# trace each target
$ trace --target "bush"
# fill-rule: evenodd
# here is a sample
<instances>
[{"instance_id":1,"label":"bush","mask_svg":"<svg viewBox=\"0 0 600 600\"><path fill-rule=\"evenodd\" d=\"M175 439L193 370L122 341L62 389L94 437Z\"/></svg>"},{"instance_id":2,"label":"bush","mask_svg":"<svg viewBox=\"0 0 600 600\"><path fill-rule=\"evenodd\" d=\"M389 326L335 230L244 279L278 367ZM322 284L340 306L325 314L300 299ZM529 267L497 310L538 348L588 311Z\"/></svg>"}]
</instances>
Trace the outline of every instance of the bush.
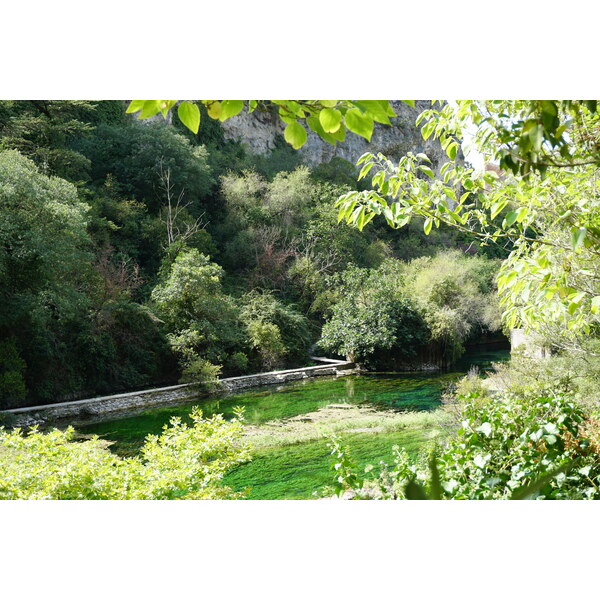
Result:
<instances>
[{"instance_id":1,"label":"bush","mask_svg":"<svg viewBox=\"0 0 600 600\"><path fill-rule=\"evenodd\" d=\"M449 366L464 352L464 342L500 328L498 301L493 291L493 275L497 265L486 259L469 257L449 250L434 257L424 257L405 263L389 258L376 269L359 269L350 266L341 276L339 298L331 310L332 315L323 328L320 344L324 349L349 356L365 364L380 368L418 368L424 365Z\"/></svg>"},{"instance_id":2,"label":"bush","mask_svg":"<svg viewBox=\"0 0 600 600\"><path fill-rule=\"evenodd\" d=\"M221 415L203 420L201 410L195 408L191 415L192 425L188 426L174 417L160 436L152 435L147 437L140 456L124 459L112 454L96 436L89 441L75 442L73 428L43 433L34 428L25 436L19 429L9 432L0 429L0 499L134 499L138 500L197 499L227 499L241 496L220 483L223 475L233 467L249 459L248 449L242 438L242 424L238 418L226 422Z\"/></svg>"},{"instance_id":3,"label":"bush","mask_svg":"<svg viewBox=\"0 0 600 600\"><path fill-rule=\"evenodd\" d=\"M181 379L179 380L183 383L195 383L202 384L206 389L211 389L218 380L220 374L222 369L221 365L214 365L205 359L199 358L193 358L183 370Z\"/></svg>"},{"instance_id":4,"label":"bush","mask_svg":"<svg viewBox=\"0 0 600 600\"><path fill-rule=\"evenodd\" d=\"M397 449L395 465L391 467L384 466L378 478L360 486L347 484L342 486L344 490L353 487L358 497L468 499L509 499L515 497L529 497L537 499L600 499L599 422L588 415L569 398L559 393L527 396L505 393L500 397L491 399L475 394L460 398L462 405L462 417L461 426L437 458L434 454L415 463L409 459L406 453Z\"/></svg>"}]
</instances>

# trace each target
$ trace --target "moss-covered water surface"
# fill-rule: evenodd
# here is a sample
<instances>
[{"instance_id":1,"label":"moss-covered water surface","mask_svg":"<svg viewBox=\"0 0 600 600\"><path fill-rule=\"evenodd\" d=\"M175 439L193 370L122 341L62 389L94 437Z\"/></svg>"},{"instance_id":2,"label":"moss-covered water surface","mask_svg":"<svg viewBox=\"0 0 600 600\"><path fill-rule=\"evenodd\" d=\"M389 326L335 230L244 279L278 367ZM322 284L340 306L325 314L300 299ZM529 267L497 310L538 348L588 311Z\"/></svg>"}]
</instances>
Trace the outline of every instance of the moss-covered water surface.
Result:
<instances>
[{"instance_id":1,"label":"moss-covered water surface","mask_svg":"<svg viewBox=\"0 0 600 600\"><path fill-rule=\"evenodd\" d=\"M329 452L322 434L323 430L337 431L344 443L350 447L352 457L361 466L392 460L392 446L397 445L415 453L436 431L435 421L409 418L404 424L397 413L430 412L439 407L443 390L472 364L477 364L477 360L463 361L460 371L452 373L384 374L353 375L341 378L317 378L276 387L256 389L243 393L198 400L190 404L151 409L134 416L78 427L82 434L95 434L113 442L112 450L123 455L136 453L147 434L158 434L174 415L186 419L194 405L199 405L207 416L219 413L228 418L234 417L234 407L243 406L245 418L257 441L252 462L242 465L226 477L226 483L238 490L250 488L249 499L311 498L312 492L332 482ZM339 407L351 406L363 408L346 421L326 412L331 405ZM504 358L506 353L477 356L486 367L487 362ZM279 422L286 431L284 436L269 436ZM295 429L294 422L310 421ZM325 415L324 424L313 415Z\"/></svg>"}]
</instances>

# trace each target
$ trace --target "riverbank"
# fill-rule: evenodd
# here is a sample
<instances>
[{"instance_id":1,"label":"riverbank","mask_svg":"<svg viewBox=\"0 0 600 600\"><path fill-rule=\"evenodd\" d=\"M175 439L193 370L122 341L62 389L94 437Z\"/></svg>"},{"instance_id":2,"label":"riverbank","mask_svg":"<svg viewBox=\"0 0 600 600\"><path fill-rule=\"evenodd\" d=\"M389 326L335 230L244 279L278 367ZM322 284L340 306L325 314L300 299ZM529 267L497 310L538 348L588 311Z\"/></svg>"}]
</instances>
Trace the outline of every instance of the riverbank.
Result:
<instances>
[{"instance_id":1,"label":"riverbank","mask_svg":"<svg viewBox=\"0 0 600 600\"><path fill-rule=\"evenodd\" d=\"M15 427L42 425L56 421L69 419L74 423L81 423L91 420L100 420L104 417L114 418L123 413L157 407L182 404L206 397L209 395L201 385L193 383L165 387L67 402L12 409L0 412L9 425ZM323 359L326 364L295 369L276 371L222 379L210 384L212 394L234 393L248 389L299 381L316 377L348 375L355 370L355 364L348 361L338 361L331 359Z\"/></svg>"}]
</instances>

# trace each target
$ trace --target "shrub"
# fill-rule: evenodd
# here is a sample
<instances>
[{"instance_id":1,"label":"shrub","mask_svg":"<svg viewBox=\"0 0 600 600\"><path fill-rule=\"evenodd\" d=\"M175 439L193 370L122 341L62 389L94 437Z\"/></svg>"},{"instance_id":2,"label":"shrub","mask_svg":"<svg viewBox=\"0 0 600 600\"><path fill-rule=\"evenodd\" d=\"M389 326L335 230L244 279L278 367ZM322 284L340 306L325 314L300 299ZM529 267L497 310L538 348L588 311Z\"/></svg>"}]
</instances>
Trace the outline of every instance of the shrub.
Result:
<instances>
[{"instance_id":1,"label":"shrub","mask_svg":"<svg viewBox=\"0 0 600 600\"><path fill-rule=\"evenodd\" d=\"M248 449L242 438L242 424L238 418L226 422L221 415L203 420L201 411L195 408L191 414L192 426L187 425L174 417L161 435L148 436L139 457L123 459L109 452L104 443L96 437L84 442L75 442L73 428L42 433L33 428L26 436L19 429L8 432L0 429L0 499L134 499L138 500L193 499L227 499L241 496L220 483L224 474L236 465L249 459Z\"/></svg>"},{"instance_id":2,"label":"shrub","mask_svg":"<svg viewBox=\"0 0 600 600\"><path fill-rule=\"evenodd\" d=\"M438 456L431 456L416 463L410 460L404 451L397 450L395 464L391 467L384 466L379 477L355 490L358 497L411 498L438 497L444 499L509 499L513 497L529 497L539 499L600 499L600 469L598 421L589 417L569 398L557 393L527 396L506 393L495 399L486 399L474 394L459 399L462 403L462 421L457 433ZM345 488L353 487L348 483Z\"/></svg>"}]
</instances>

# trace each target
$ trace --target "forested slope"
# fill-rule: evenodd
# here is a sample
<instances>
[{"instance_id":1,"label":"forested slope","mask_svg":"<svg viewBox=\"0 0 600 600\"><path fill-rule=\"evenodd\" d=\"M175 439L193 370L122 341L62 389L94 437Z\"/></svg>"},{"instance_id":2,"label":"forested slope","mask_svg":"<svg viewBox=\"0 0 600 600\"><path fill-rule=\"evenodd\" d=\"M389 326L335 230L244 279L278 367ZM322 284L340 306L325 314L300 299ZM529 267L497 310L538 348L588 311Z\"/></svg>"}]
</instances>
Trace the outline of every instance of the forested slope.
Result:
<instances>
[{"instance_id":1,"label":"forested slope","mask_svg":"<svg viewBox=\"0 0 600 600\"><path fill-rule=\"evenodd\" d=\"M323 323L327 325L320 345L327 351L353 355L374 367L389 365L390 352L397 365L416 367L424 361L443 366L459 356L466 340L500 328L492 283L499 250L482 249L474 239L443 226L426 236L420 219L397 231L376 220L363 232L339 223L335 200L350 189L361 189L355 166L338 156L319 165L312 155L292 150L276 135L267 153L253 154L252 141L225 133L221 124L206 117L198 134L191 133L174 116L171 122L140 122L126 114L123 101L1 101L0 112L0 408L57 401L176 382L200 380L306 363L310 345L320 340ZM403 122L402 152L411 125ZM351 339L361 337L359 347Z\"/></svg>"}]
</instances>

